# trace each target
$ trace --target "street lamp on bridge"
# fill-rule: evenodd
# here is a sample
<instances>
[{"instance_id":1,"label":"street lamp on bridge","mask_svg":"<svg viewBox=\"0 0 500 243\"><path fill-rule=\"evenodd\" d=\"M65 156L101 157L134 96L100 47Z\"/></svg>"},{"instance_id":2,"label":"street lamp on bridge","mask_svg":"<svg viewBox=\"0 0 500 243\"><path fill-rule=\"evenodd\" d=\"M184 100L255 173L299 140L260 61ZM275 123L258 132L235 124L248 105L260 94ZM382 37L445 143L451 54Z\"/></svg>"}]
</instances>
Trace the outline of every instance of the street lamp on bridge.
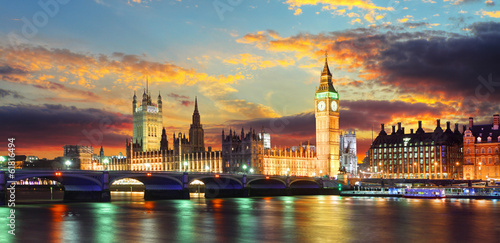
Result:
<instances>
[{"instance_id":1,"label":"street lamp on bridge","mask_svg":"<svg viewBox=\"0 0 500 243\"><path fill-rule=\"evenodd\" d=\"M185 169L185 173L187 171L188 163L186 160L183 164Z\"/></svg>"},{"instance_id":2,"label":"street lamp on bridge","mask_svg":"<svg viewBox=\"0 0 500 243\"><path fill-rule=\"evenodd\" d=\"M67 165L67 170L69 170L69 168L72 163L70 160L66 160L65 163L66 167Z\"/></svg>"},{"instance_id":3,"label":"street lamp on bridge","mask_svg":"<svg viewBox=\"0 0 500 243\"><path fill-rule=\"evenodd\" d=\"M103 161L104 166L104 170L107 170L107 166L109 162L109 159L107 158L106 157Z\"/></svg>"},{"instance_id":4,"label":"street lamp on bridge","mask_svg":"<svg viewBox=\"0 0 500 243\"><path fill-rule=\"evenodd\" d=\"M246 173L247 165L245 164L242 166L243 170L244 175Z\"/></svg>"}]
</instances>

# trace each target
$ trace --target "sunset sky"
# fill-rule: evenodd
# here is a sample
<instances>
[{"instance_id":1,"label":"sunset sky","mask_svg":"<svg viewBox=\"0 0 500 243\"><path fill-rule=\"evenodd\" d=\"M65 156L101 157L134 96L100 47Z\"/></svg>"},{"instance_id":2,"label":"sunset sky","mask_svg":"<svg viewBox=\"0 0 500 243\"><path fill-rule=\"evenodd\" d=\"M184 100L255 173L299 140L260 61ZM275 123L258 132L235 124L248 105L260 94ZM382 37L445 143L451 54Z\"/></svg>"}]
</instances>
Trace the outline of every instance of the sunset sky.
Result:
<instances>
[{"instance_id":1,"label":"sunset sky","mask_svg":"<svg viewBox=\"0 0 500 243\"><path fill-rule=\"evenodd\" d=\"M319 83L326 50L335 85L340 95L340 127L356 129L358 138L358 160L362 160L371 142L373 128L376 137L383 122L388 132L399 121L408 129L417 127L417 121L422 120L426 131L434 130L436 119L464 125L471 115L479 122L492 123L492 115L500 112L500 2L480 0L417 0L413 1L327 0L219 0L211 1L161 0L97 0L93 1L41 0L49 5L39 5L37 1L4 1L0 9L0 89L0 124L1 130L0 155L7 154L7 137L16 137L17 153L50 159L63 154L62 145L84 143L93 144L96 154L102 144L107 156L125 152L125 140L132 135L131 102L135 90L141 96L148 76L150 80L149 88L155 99L160 91L163 98L164 123L171 146L172 133L188 132L196 95L205 132L205 145L221 149L221 131L264 128L271 133L272 147L293 146L305 141L315 142L314 93Z\"/></svg>"}]
</instances>

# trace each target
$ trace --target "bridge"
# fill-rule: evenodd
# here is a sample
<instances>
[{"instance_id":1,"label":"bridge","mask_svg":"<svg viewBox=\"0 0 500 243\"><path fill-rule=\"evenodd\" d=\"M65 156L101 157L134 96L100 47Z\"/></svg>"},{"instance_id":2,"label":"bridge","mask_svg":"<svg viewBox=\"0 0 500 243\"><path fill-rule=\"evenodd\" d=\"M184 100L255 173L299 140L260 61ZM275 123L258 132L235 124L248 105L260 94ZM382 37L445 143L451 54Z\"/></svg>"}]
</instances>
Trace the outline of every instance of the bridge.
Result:
<instances>
[{"instance_id":1,"label":"bridge","mask_svg":"<svg viewBox=\"0 0 500 243\"><path fill-rule=\"evenodd\" d=\"M11 179L7 171L0 171L0 205L5 205L9 186L14 182L30 178L39 178L57 181L64 187L64 201L110 201L110 186L117 180L128 178L134 179L143 183L145 187L144 196L145 200L172 199L189 199L189 193L188 186L195 180L202 181L205 185L205 197L209 198L228 197L269 196L315 194L334 194L333 188L337 188L337 182L326 178L314 177L272 176L249 174L223 174L190 172L126 171L101 171L67 170L58 171L52 170L30 170L24 169L15 171L15 178Z\"/></svg>"}]
</instances>

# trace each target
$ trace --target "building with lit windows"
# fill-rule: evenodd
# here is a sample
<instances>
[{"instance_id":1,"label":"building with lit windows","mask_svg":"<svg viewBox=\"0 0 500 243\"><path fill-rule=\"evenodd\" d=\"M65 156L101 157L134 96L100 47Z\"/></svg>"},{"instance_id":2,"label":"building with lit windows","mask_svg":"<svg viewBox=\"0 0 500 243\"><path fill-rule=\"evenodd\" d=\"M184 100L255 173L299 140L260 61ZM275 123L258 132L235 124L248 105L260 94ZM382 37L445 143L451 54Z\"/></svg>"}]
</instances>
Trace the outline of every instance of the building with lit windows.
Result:
<instances>
[{"instance_id":1,"label":"building with lit windows","mask_svg":"<svg viewBox=\"0 0 500 243\"><path fill-rule=\"evenodd\" d=\"M92 170L93 168L93 163L92 159L94 151L92 146L80 145L63 145L64 151L63 157L64 159L63 163L65 163L65 168L71 169ZM67 161L69 163L66 165Z\"/></svg>"},{"instance_id":2,"label":"building with lit windows","mask_svg":"<svg viewBox=\"0 0 500 243\"><path fill-rule=\"evenodd\" d=\"M424 132L421 121L418 122L418 128L414 133L412 128L409 133L405 133L405 129L399 122L397 130L392 125L392 134L387 134L384 128L384 124L381 125L381 131L370 147L370 173L373 177L394 179L399 178L420 179L424 178L433 179L439 179L462 178L462 166L463 154L462 149L463 134L458 131L458 124L455 124L455 128L452 132L449 121L445 131L440 127L440 121L438 118L436 129L432 132Z\"/></svg>"},{"instance_id":3,"label":"building with lit windows","mask_svg":"<svg viewBox=\"0 0 500 243\"><path fill-rule=\"evenodd\" d=\"M471 116L469 119L469 129L464 134L463 141L464 139L464 172L463 179L500 179L500 140L499 119L499 115L495 114L493 117L493 123L489 124L475 125Z\"/></svg>"},{"instance_id":4,"label":"building with lit windows","mask_svg":"<svg viewBox=\"0 0 500 243\"><path fill-rule=\"evenodd\" d=\"M236 135L231 129L229 135L225 137L223 132L223 140L222 149L224 165L224 170L230 172L243 172L245 168L250 168L257 173L269 175L316 176L328 175L334 177L340 173L339 142L340 135L339 128L339 95L333 86L331 73L328 66L327 60L325 57L325 64L320 79L320 85L315 94L315 100L316 139L315 152L309 145L305 146L300 145L298 149L286 148L272 148L271 144L266 145L265 132L257 133L253 130L245 135L243 129L240 136Z\"/></svg>"},{"instance_id":5,"label":"building with lit windows","mask_svg":"<svg viewBox=\"0 0 500 243\"><path fill-rule=\"evenodd\" d=\"M126 140L126 156L122 157L106 157L106 159L99 159L93 168L96 169L119 170L148 171L179 171L202 172L222 172L222 157L221 151L212 151L210 146L206 152L204 144L204 133L198 108L197 98L195 101L195 105L192 117L192 123L189 130L189 137L186 139L186 134L178 133L177 137L173 133L173 145L170 149L168 142L165 128L163 127L162 102L162 98L159 93L156 104L152 100L151 95L146 87L144 91L141 104L138 104L137 97L134 92L132 104L133 122L133 136L131 140Z\"/></svg>"},{"instance_id":6,"label":"building with lit windows","mask_svg":"<svg viewBox=\"0 0 500 243\"><path fill-rule=\"evenodd\" d=\"M341 132L340 137L340 162L341 170L345 173L352 177L357 177L358 171L357 154L356 135L355 130L349 129L344 131L344 133Z\"/></svg>"}]
</instances>

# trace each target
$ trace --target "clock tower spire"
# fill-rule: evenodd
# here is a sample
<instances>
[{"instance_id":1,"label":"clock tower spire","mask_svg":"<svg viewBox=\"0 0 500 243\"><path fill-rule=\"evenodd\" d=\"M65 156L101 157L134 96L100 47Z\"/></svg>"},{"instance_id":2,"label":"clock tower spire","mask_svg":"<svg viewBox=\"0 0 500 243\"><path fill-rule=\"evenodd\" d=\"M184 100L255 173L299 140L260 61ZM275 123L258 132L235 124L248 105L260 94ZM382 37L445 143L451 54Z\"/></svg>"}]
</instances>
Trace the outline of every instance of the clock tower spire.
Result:
<instances>
[{"instance_id":1,"label":"clock tower spire","mask_svg":"<svg viewBox=\"0 0 500 243\"><path fill-rule=\"evenodd\" d=\"M332 75L329 69L327 59L327 55L325 52L325 62L323 70L321 74L320 85L316 91L315 98L316 140L316 151L318 160L317 165L317 175L323 175L327 174L331 176L338 176L340 164L339 155L339 96L332 83Z\"/></svg>"}]
</instances>

